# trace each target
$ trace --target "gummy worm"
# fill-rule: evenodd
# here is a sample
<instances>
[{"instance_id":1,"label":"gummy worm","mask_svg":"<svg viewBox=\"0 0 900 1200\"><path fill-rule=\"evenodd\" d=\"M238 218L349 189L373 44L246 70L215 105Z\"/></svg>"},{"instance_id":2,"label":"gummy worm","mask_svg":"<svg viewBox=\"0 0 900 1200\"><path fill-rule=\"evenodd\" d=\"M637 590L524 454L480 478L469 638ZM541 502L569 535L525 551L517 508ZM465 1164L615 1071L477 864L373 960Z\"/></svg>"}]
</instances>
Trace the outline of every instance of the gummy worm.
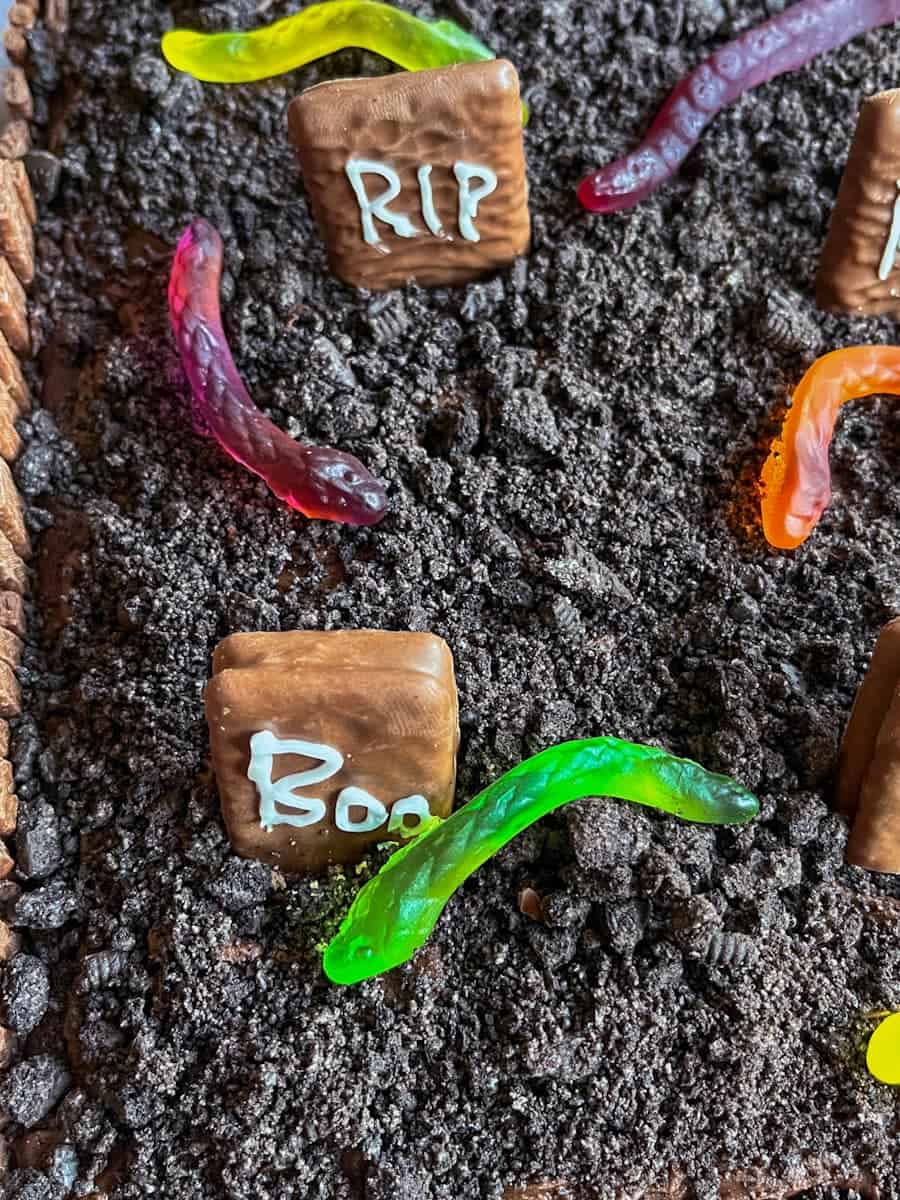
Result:
<instances>
[{"instance_id":1,"label":"gummy worm","mask_svg":"<svg viewBox=\"0 0 900 1200\"><path fill-rule=\"evenodd\" d=\"M744 92L785 72L797 69L821 53L838 48L861 33L900 19L900 0L804 0L720 48L677 85L663 105L642 144L632 154L588 175L579 186L578 198L586 210L607 214L634 206L676 173L712 118Z\"/></svg>"},{"instance_id":2,"label":"gummy worm","mask_svg":"<svg viewBox=\"0 0 900 1200\"><path fill-rule=\"evenodd\" d=\"M162 51L170 65L206 82L235 83L255 81L288 72L326 55L351 46L369 50L410 71L494 59L493 51L450 20L427 22L377 0L328 0L250 32L227 32L209 35L186 30L173 30L162 37Z\"/></svg>"},{"instance_id":3,"label":"gummy worm","mask_svg":"<svg viewBox=\"0 0 900 1200\"><path fill-rule=\"evenodd\" d=\"M209 222L199 219L192 222L178 244L171 273L168 294L171 321L181 359L190 383L197 415L227 453L265 481L276 496L306 516L358 525L371 525L383 519L387 505L384 487L354 456L330 448L300 445L276 426L254 405L236 369L221 322L219 296L223 251L221 237Z\"/></svg>"},{"instance_id":4,"label":"gummy worm","mask_svg":"<svg viewBox=\"0 0 900 1200\"><path fill-rule=\"evenodd\" d=\"M900 395L900 346L877 345L850 347L832 352L816 360L804 376L795 392L780 435L773 443L761 473L763 530L768 543L782 549L794 549L803 543L818 523L831 499L828 451L839 409L845 402L875 394Z\"/></svg>"},{"instance_id":5,"label":"gummy worm","mask_svg":"<svg viewBox=\"0 0 900 1200\"><path fill-rule=\"evenodd\" d=\"M710 773L697 764L659 750L606 736L556 745L517 765L443 822L436 819L413 842L396 852L356 897L339 930L324 952L324 971L334 983L351 984L379 974L407 961L429 936L451 895L464 880L506 843L543 816L576 799L594 795L613 796L670 812L689 820L706 823L743 824L758 814L758 801L729 777Z\"/></svg>"}]
</instances>

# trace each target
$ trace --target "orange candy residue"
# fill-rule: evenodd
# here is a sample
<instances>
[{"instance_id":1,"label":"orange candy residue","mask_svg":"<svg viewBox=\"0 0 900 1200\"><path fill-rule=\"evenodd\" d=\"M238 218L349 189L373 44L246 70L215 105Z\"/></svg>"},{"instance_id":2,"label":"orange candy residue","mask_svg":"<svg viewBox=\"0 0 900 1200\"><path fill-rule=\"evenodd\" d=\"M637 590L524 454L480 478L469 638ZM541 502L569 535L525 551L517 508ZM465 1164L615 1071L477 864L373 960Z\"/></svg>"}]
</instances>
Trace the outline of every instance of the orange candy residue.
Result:
<instances>
[{"instance_id":1,"label":"orange candy residue","mask_svg":"<svg viewBox=\"0 0 900 1200\"><path fill-rule=\"evenodd\" d=\"M846 402L876 394L900 395L900 346L852 346L832 352L818 359L809 369L796 390L779 438L775 439L761 475L763 529L767 541L778 548L793 549L803 543L815 527L830 502L831 495L828 451L839 410Z\"/></svg>"}]
</instances>

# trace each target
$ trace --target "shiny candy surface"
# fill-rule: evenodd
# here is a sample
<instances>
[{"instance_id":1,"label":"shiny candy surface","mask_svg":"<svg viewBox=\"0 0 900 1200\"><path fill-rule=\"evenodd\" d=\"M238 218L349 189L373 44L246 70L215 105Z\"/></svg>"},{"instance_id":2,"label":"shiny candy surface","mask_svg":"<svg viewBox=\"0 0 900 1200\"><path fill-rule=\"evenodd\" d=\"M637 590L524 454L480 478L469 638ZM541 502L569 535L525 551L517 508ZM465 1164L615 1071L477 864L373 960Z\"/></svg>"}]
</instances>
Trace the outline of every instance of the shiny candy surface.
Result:
<instances>
[{"instance_id":1,"label":"shiny candy surface","mask_svg":"<svg viewBox=\"0 0 900 1200\"><path fill-rule=\"evenodd\" d=\"M409 71L494 59L493 51L450 20L428 22L378 0L327 0L253 31L206 34L178 29L163 35L162 50L171 66L207 82L240 83L272 77L298 68L331 53L349 47L359 47L378 54Z\"/></svg>"},{"instance_id":2,"label":"shiny candy surface","mask_svg":"<svg viewBox=\"0 0 900 1200\"><path fill-rule=\"evenodd\" d=\"M354 456L331 448L300 445L271 422L253 403L236 369L220 318L219 289L223 257L222 239L211 224L203 219L193 221L181 238L173 262L168 293L171 324L193 397L195 416L232 458L263 479L278 498L308 517L366 526L382 520L387 506L384 486Z\"/></svg>"},{"instance_id":3,"label":"shiny candy surface","mask_svg":"<svg viewBox=\"0 0 900 1200\"><path fill-rule=\"evenodd\" d=\"M691 821L714 824L743 824L757 815L759 806L755 797L732 779L708 772L693 761L677 758L661 750L606 736L556 745L517 765L443 822L435 820L414 841L393 855L375 877L360 890L324 957L324 972L334 983L351 984L382 973L410 959L429 936L452 894L472 872L523 830L547 814L577 798L606 795L653 807Z\"/></svg>"},{"instance_id":4,"label":"shiny candy surface","mask_svg":"<svg viewBox=\"0 0 900 1200\"><path fill-rule=\"evenodd\" d=\"M781 549L794 549L806 540L827 508L831 497L828 453L839 409L849 401L876 394L900 395L900 347L885 345L848 347L823 356L811 366L796 389L780 435L773 443L761 473L763 531L770 544Z\"/></svg>"},{"instance_id":5,"label":"shiny candy surface","mask_svg":"<svg viewBox=\"0 0 900 1200\"><path fill-rule=\"evenodd\" d=\"M578 189L578 199L588 211L605 214L634 206L677 172L714 116L746 91L781 74L797 69L818 55L839 47L863 32L900 19L900 0L803 0L723 46L676 85L653 122L642 144L631 154L587 175Z\"/></svg>"},{"instance_id":6,"label":"shiny candy surface","mask_svg":"<svg viewBox=\"0 0 900 1200\"><path fill-rule=\"evenodd\" d=\"M868 1043L866 1059L868 1070L873 1077L883 1083L900 1087L900 1011L885 1018L876 1029Z\"/></svg>"}]
</instances>

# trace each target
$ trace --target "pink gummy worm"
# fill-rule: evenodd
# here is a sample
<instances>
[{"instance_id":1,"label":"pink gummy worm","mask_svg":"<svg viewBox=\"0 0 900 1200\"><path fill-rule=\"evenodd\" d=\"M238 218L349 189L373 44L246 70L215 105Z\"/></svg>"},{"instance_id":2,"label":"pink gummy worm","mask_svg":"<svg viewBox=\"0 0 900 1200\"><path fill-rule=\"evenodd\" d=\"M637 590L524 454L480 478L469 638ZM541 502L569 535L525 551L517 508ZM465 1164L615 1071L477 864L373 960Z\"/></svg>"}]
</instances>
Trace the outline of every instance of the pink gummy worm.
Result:
<instances>
[{"instance_id":1,"label":"pink gummy worm","mask_svg":"<svg viewBox=\"0 0 900 1200\"><path fill-rule=\"evenodd\" d=\"M677 85L660 110L643 142L633 153L587 175L577 190L580 203L591 212L608 213L634 206L676 173L712 117L744 92L783 73L797 69L821 53L840 47L859 34L900 19L900 0L804 0L720 48Z\"/></svg>"},{"instance_id":2,"label":"pink gummy worm","mask_svg":"<svg viewBox=\"0 0 900 1200\"><path fill-rule=\"evenodd\" d=\"M331 448L300 445L276 426L254 405L236 369L221 322L219 296L224 245L211 223L201 219L192 222L178 244L171 273L168 292L171 323L198 414L227 454L263 479L276 496L308 517L367 526L382 520L387 504L384 486L355 457Z\"/></svg>"}]
</instances>

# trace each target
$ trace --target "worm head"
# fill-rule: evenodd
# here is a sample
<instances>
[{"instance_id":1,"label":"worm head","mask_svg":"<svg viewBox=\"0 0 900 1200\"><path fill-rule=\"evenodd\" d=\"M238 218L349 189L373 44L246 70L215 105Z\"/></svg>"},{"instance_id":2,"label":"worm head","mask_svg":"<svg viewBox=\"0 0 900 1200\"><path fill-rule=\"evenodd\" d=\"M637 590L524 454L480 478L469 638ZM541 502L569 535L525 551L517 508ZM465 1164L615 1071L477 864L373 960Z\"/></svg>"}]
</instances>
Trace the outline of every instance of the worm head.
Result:
<instances>
[{"instance_id":1,"label":"worm head","mask_svg":"<svg viewBox=\"0 0 900 1200\"><path fill-rule=\"evenodd\" d=\"M373 928L369 922L364 931L358 923L348 919L326 949L323 962L325 973L332 982L347 985L357 983L382 973L404 961L403 955L398 956L394 945L388 948L386 935L388 931L382 926Z\"/></svg>"},{"instance_id":2,"label":"worm head","mask_svg":"<svg viewBox=\"0 0 900 1200\"><path fill-rule=\"evenodd\" d=\"M332 982L346 985L357 983L384 973L409 961L427 938L433 920L423 932L416 919L416 905L411 906L412 912L406 913L402 904L392 917L384 911L375 910L364 920L356 920L353 909L325 951L323 965L325 973Z\"/></svg>"},{"instance_id":3,"label":"worm head","mask_svg":"<svg viewBox=\"0 0 900 1200\"><path fill-rule=\"evenodd\" d=\"M783 517L783 536L792 548L803 543L819 522L831 499L830 470L828 456L828 439L824 443L812 433L805 430L797 435L795 446L795 460L787 474L785 492L786 510Z\"/></svg>"},{"instance_id":4,"label":"worm head","mask_svg":"<svg viewBox=\"0 0 900 1200\"><path fill-rule=\"evenodd\" d=\"M320 502L321 512L313 512L305 493L302 508L309 515L342 520L355 525L372 525L381 520L386 513L387 501L384 485L364 467L362 463L352 455L328 448L308 447L306 457L307 478L306 487Z\"/></svg>"},{"instance_id":5,"label":"worm head","mask_svg":"<svg viewBox=\"0 0 900 1200\"><path fill-rule=\"evenodd\" d=\"M392 870L385 868L358 893L338 932L325 951L323 965L325 973L332 982L346 985L356 983L383 973L410 960L429 933L437 916L427 906L424 914L421 903L415 896L407 893L405 883ZM389 864L401 859L415 842L397 852Z\"/></svg>"}]
</instances>

